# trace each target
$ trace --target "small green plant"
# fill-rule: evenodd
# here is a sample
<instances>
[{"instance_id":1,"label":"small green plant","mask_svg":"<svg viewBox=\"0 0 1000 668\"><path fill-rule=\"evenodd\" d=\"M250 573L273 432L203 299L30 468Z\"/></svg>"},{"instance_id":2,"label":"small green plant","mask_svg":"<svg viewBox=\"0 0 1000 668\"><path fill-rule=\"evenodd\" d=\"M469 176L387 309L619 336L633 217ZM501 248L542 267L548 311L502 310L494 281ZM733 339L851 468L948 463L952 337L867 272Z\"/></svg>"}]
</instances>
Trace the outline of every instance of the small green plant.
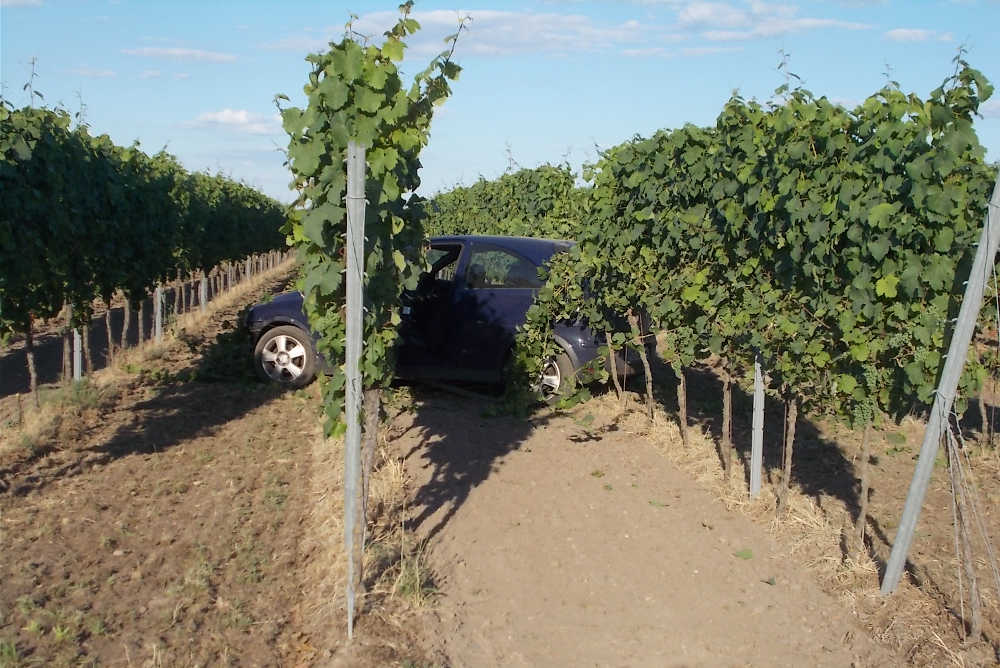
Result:
<instances>
[{"instance_id":1,"label":"small green plant","mask_svg":"<svg viewBox=\"0 0 1000 668\"><path fill-rule=\"evenodd\" d=\"M433 581L432 573L427 564L422 550L418 550L410 555L403 557L399 564L399 571L393 587L393 594L408 600L412 605L419 606L426 604L437 591Z\"/></svg>"},{"instance_id":2,"label":"small green plant","mask_svg":"<svg viewBox=\"0 0 1000 668\"><path fill-rule=\"evenodd\" d=\"M246 583L258 583L264 580L263 569L264 559L257 548L256 544L251 537L247 537L237 546L237 562L240 567L239 581Z\"/></svg>"},{"instance_id":3,"label":"small green plant","mask_svg":"<svg viewBox=\"0 0 1000 668\"><path fill-rule=\"evenodd\" d=\"M605 476L605 472L599 469L596 469L590 473L591 476L597 478L601 478Z\"/></svg>"},{"instance_id":4,"label":"small green plant","mask_svg":"<svg viewBox=\"0 0 1000 668\"><path fill-rule=\"evenodd\" d=\"M886 455L891 456L909 451L907 444L907 439L905 435L897 432L893 432L885 434L885 440L892 446L885 450Z\"/></svg>"},{"instance_id":5,"label":"small green plant","mask_svg":"<svg viewBox=\"0 0 1000 668\"><path fill-rule=\"evenodd\" d=\"M37 603L30 597L25 595L18 598L16 604L19 611L26 616L38 608Z\"/></svg>"},{"instance_id":6,"label":"small green plant","mask_svg":"<svg viewBox=\"0 0 1000 668\"><path fill-rule=\"evenodd\" d=\"M15 643L6 639L0 639L0 668L12 668L20 664L20 654Z\"/></svg>"},{"instance_id":7,"label":"small green plant","mask_svg":"<svg viewBox=\"0 0 1000 668\"><path fill-rule=\"evenodd\" d=\"M41 446L36 436L28 433L22 432L18 438L18 447L28 453L29 455L34 456L40 452Z\"/></svg>"},{"instance_id":8,"label":"small green plant","mask_svg":"<svg viewBox=\"0 0 1000 668\"><path fill-rule=\"evenodd\" d=\"M248 630L254 622L253 618L246 612L244 602L240 600L232 601L217 598L215 603L216 607L222 614L222 624L228 628L233 628L244 631Z\"/></svg>"},{"instance_id":9,"label":"small green plant","mask_svg":"<svg viewBox=\"0 0 1000 668\"><path fill-rule=\"evenodd\" d=\"M288 497L287 487L289 483L275 476L268 481L268 488L265 490L263 498L265 504L271 509L276 511L282 509Z\"/></svg>"},{"instance_id":10,"label":"small green plant","mask_svg":"<svg viewBox=\"0 0 1000 668\"><path fill-rule=\"evenodd\" d=\"M33 635L40 635L44 634L45 630L44 626L36 619L31 619L26 625L23 630Z\"/></svg>"},{"instance_id":11,"label":"small green plant","mask_svg":"<svg viewBox=\"0 0 1000 668\"><path fill-rule=\"evenodd\" d=\"M189 586L195 589L202 590L208 589L211 583L211 578L215 569L208 559L206 551L202 550L202 554L196 563L186 571L184 578L184 584Z\"/></svg>"},{"instance_id":12,"label":"small green plant","mask_svg":"<svg viewBox=\"0 0 1000 668\"><path fill-rule=\"evenodd\" d=\"M54 639L58 642L61 643L71 638L75 635L69 627L59 626L58 625L53 627L52 631Z\"/></svg>"},{"instance_id":13,"label":"small green plant","mask_svg":"<svg viewBox=\"0 0 1000 668\"><path fill-rule=\"evenodd\" d=\"M99 617L93 616L95 617L89 617L86 622L86 631L92 636L103 636L106 632L106 628L102 619Z\"/></svg>"}]
</instances>

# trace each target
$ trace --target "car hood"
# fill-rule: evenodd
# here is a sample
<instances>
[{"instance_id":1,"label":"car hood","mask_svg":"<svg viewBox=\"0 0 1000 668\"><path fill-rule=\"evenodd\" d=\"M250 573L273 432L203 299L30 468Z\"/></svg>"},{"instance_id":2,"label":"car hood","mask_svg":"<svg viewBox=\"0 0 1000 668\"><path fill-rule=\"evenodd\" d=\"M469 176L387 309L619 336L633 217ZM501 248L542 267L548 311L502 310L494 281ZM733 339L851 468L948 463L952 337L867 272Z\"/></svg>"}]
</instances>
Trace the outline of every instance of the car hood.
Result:
<instances>
[{"instance_id":1,"label":"car hood","mask_svg":"<svg viewBox=\"0 0 1000 668\"><path fill-rule=\"evenodd\" d=\"M299 323L305 327L306 319L302 309L303 303L303 295L296 291L279 294L268 301L254 305L247 313L245 323L253 329L269 321L291 323Z\"/></svg>"},{"instance_id":2,"label":"car hood","mask_svg":"<svg viewBox=\"0 0 1000 668\"><path fill-rule=\"evenodd\" d=\"M297 291L288 292L282 293L272 298L268 303L280 306L301 307L303 300L303 296L301 292Z\"/></svg>"}]
</instances>

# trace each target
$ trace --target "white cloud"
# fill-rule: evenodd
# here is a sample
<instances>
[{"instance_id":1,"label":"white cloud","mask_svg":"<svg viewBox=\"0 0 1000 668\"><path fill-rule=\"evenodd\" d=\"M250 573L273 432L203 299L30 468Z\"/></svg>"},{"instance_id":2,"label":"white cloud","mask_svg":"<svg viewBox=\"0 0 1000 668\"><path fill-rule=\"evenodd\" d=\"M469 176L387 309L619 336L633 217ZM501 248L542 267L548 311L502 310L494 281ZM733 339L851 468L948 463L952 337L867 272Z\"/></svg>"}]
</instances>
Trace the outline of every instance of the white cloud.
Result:
<instances>
[{"instance_id":1,"label":"white cloud","mask_svg":"<svg viewBox=\"0 0 1000 668\"><path fill-rule=\"evenodd\" d=\"M431 10L411 14L424 28L408 40L408 53L433 56L448 47L441 41L443 36L456 32L460 16L472 17L459 39L458 52L462 55L509 55L528 52L550 52L563 53L598 50L644 42L653 28L636 20L629 20L612 25L601 25L590 17L578 14L563 14L547 12L525 12L490 10L471 11ZM313 51L325 49L328 42L340 40L344 28L339 26L319 31L303 30L301 34L287 36L264 45L268 48ZM365 14L352 24L352 29L378 43L382 33L398 19L398 13L386 11Z\"/></svg>"},{"instance_id":2,"label":"white cloud","mask_svg":"<svg viewBox=\"0 0 1000 668\"><path fill-rule=\"evenodd\" d=\"M622 55L634 57L658 57L669 58L679 56L695 57L699 56L742 51L743 47L706 46L701 47L687 47L679 49L675 49L663 47L654 47L630 49L625 49L621 51Z\"/></svg>"},{"instance_id":3,"label":"white cloud","mask_svg":"<svg viewBox=\"0 0 1000 668\"><path fill-rule=\"evenodd\" d=\"M696 2L683 7L678 13L678 20L682 26L696 26L728 27L732 28L746 26L751 23L751 16L748 11L725 3L703 2Z\"/></svg>"},{"instance_id":4,"label":"white cloud","mask_svg":"<svg viewBox=\"0 0 1000 668\"><path fill-rule=\"evenodd\" d=\"M926 41L932 38L934 34L933 30L918 29L896 28L885 33L885 37L893 41L908 42L915 42Z\"/></svg>"},{"instance_id":5,"label":"white cloud","mask_svg":"<svg viewBox=\"0 0 1000 668\"><path fill-rule=\"evenodd\" d=\"M899 42L922 42L934 40L934 41L949 42L953 40L953 35L949 32L939 32L934 30L922 29L898 28L885 32L884 35L888 40Z\"/></svg>"},{"instance_id":6,"label":"white cloud","mask_svg":"<svg viewBox=\"0 0 1000 668\"><path fill-rule=\"evenodd\" d=\"M180 73L175 73L172 77L177 80L183 80L188 79L191 77L191 73L182 72Z\"/></svg>"},{"instance_id":7,"label":"white cloud","mask_svg":"<svg viewBox=\"0 0 1000 668\"><path fill-rule=\"evenodd\" d=\"M279 114L258 114L243 110L226 109L213 112L204 112L185 125L191 127L214 128L222 128L240 133L256 135L263 135L278 134L282 132L281 120Z\"/></svg>"},{"instance_id":8,"label":"white cloud","mask_svg":"<svg viewBox=\"0 0 1000 668\"><path fill-rule=\"evenodd\" d=\"M701 36L712 41L735 41L769 37L818 29L843 29L858 30L872 28L863 23L818 17L799 16L799 8L791 4L762 2L755 0L745 2L704 2L664 3L676 7L678 25L685 30L701 31Z\"/></svg>"},{"instance_id":9,"label":"white cloud","mask_svg":"<svg viewBox=\"0 0 1000 668\"><path fill-rule=\"evenodd\" d=\"M600 19L576 13L489 10L471 11L435 10L414 12L413 16L424 28L409 40L409 53L423 56L437 54L446 48L441 38L456 31L461 16L472 17L459 41L457 51L460 56L476 55L501 56L532 52L567 53L612 50L626 55L662 57L673 52L665 50L667 45L699 37L713 42L749 40L820 29L864 30L873 27L867 24L830 18L799 15L799 8L792 4L751 0L712 1L670 0L632 0L632 5L661 6L676 19L659 25L655 21L632 19L611 24L602 23ZM262 46L267 48L294 50L302 52L325 50L329 41L340 41L344 26L329 26L322 29L305 28L295 34L283 36ZM381 41L382 33L399 18L396 12L380 11L362 15L352 23L352 30L377 43ZM689 52L678 51L678 55L701 55L721 52L708 47L695 47Z\"/></svg>"},{"instance_id":10,"label":"white cloud","mask_svg":"<svg viewBox=\"0 0 1000 668\"><path fill-rule=\"evenodd\" d=\"M744 49L741 47L709 47L693 47L685 48L681 50L682 55L691 56L711 55L716 54L738 52Z\"/></svg>"},{"instance_id":11,"label":"white cloud","mask_svg":"<svg viewBox=\"0 0 1000 668\"><path fill-rule=\"evenodd\" d=\"M93 68L85 65L70 69L71 73L90 78L111 78L116 76L116 74L113 70Z\"/></svg>"},{"instance_id":12,"label":"white cloud","mask_svg":"<svg viewBox=\"0 0 1000 668\"><path fill-rule=\"evenodd\" d=\"M157 78L161 77L161 71L153 69L147 69L140 73L139 78L142 79L150 79Z\"/></svg>"},{"instance_id":13,"label":"white cloud","mask_svg":"<svg viewBox=\"0 0 1000 668\"><path fill-rule=\"evenodd\" d=\"M196 49L169 47L143 47L134 49L123 49L122 53L129 55L164 58L187 61L210 62L214 63L233 62L237 60L236 56L232 54Z\"/></svg>"},{"instance_id":14,"label":"white cloud","mask_svg":"<svg viewBox=\"0 0 1000 668\"><path fill-rule=\"evenodd\" d=\"M712 41L737 41L778 36L793 33L826 28L854 30L862 30L871 29L870 25L860 23L848 22L832 19L802 18L792 18L788 19L771 19L762 21L748 30L709 30L702 33L703 37Z\"/></svg>"},{"instance_id":15,"label":"white cloud","mask_svg":"<svg viewBox=\"0 0 1000 668\"><path fill-rule=\"evenodd\" d=\"M991 99L981 105L978 112L985 118L1000 118L1000 99Z\"/></svg>"},{"instance_id":16,"label":"white cloud","mask_svg":"<svg viewBox=\"0 0 1000 668\"><path fill-rule=\"evenodd\" d=\"M646 48L641 48L625 49L621 51L622 55L633 57L673 57L676 53L674 50L663 47L650 47Z\"/></svg>"},{"instance_id":17,"label":"white cloud","mask_svg":"<svg viewBox=\"0 0 1000 668\"><path fill-rule=\"evenodd\" d=\"M0 0L0 7L32 6L42 6L42 0Z\"/></svg>"}]
</instances>

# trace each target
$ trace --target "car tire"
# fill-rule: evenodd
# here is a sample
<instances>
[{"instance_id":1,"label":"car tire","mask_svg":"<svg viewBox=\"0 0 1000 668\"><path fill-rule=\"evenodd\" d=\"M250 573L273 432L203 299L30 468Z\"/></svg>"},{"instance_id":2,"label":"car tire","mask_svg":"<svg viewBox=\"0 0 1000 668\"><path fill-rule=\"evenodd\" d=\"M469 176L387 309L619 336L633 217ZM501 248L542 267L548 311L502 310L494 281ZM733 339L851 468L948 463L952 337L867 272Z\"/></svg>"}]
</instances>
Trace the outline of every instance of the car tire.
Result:
<instances>
[{"instance_id":1,"label":"car tire","mask_svg":"<svg viewBox=\"0 0 1000 668\"><path fill-rule=\"evenodd\" d=\"M543 402L550 404L557 403L560 399L573 393L576 387L576 370L566 352L561 352L547 360L543 365L541 376L539 380L538 391Z\"/></svg>"},{"instance_id":2,"label":"car tire","mask_svg":"<svg viewBox=\"0 0 1000 668\"><path fill-rule=\"evenodd\" d=\"M260 338L255 347L253 359L256 372L265 381L274 382L287 387L299 388L307 385L315 378L318 365L317 355L311 338L308 333L297 327L288 325L282 325L266 331Z\"/></svg>"}]
</instances>

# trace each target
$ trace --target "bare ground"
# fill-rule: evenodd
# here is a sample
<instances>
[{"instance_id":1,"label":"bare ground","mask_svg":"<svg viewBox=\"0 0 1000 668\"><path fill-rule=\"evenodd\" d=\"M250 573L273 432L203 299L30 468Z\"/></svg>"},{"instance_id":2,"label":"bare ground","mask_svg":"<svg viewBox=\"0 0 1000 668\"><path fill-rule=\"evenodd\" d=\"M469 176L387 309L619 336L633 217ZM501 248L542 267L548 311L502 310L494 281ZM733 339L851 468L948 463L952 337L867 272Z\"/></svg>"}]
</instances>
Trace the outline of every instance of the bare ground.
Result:
<instances>
[{"instance_id":1,"label":"bare ground","mask_svg":"<svg viewBox=\"0 0 1000 668\"><path fill-rule=\"evenodd\" d=\"M903 588L890 600L877 596L878 576L910 476L921 425L912 421L878 435L869 551L861 556L843 550L842 531L857 510L856 437L833 427L803 419L795 469L796 494L787 517L775 521L772 495L750 503L742 476L723 477L716 448L717 389L711 377L692 378L692 444L681 448L672 414L659 411L653 424L604 396L565 413L544 409L528 419L489 416L491 403L427 390L400 391L391 405L380 469L373 483L372 544L367 555L369 593L353 644L344 640L341 446L321 439L317 385L303 392L280 392L251 378L246 349L234 331L240 309L288 283L290 272L278 272L219 303L207 318L183 320L178 335L107 370L76 390L46 388L47 405L18 430L13 396L0 401L0 666L73 664L429 666L548 665L714 666L719 665L990 665L995 659L998 596L985 584L986 642L963 648L946 478L938 469ZM988 451L975 459L989 526L995 530L996 464ZM769 407L769 473L775 466L781 407ZM737 396L737 443L747 442L748 399ZM672 387L665 381L660 396L669 411Z\"/></svg>"},{"instance_id":2,"label":"bare ground","mask_svg":"<svg viewBox=\"0 0 1000 668\"><path fill-rule=\"evenodd\" d=\"M318 386L302 392L284 392L255 380L249 370L247 346L234 330L240 308L286 286L294 268L287 267L226 300L222 298L208 318L182 320L180 334L163 345L147 348L74 390L47 388L41 413L28 413L24 430L15 427L16 404L11 396L0 405L0 424L5 424L0 459L0 665L307 665L325 662L344 641L326 607L338 607L339 536L329 522L341 509L336 483L340 452L320 437ZM376 648L367 654L396 662L421 656Z\"/></svg>"},{"instance_id":3,"label":"bare ground","mask_svg":"<svg viewBox=\"0 0 1000 668\"><path fill-rule=\"evenodd\" d=\"M825 666L882 665L896 661L892 652L876 645L854 619L816 584L804 566L784 557L772 536L742 515L729 510L688 475L670 464L630 420L615 420L612 410L538 417L532 426L517 420L480 418L484 405L435 409L429 401L395 427L402 432L393 445L405 460L415 491L412 524L428 542L427 550L441 589L434 635L438 652L451 665L616 665L629 666L814 665Z\"/></svg>"}]
</instances>

